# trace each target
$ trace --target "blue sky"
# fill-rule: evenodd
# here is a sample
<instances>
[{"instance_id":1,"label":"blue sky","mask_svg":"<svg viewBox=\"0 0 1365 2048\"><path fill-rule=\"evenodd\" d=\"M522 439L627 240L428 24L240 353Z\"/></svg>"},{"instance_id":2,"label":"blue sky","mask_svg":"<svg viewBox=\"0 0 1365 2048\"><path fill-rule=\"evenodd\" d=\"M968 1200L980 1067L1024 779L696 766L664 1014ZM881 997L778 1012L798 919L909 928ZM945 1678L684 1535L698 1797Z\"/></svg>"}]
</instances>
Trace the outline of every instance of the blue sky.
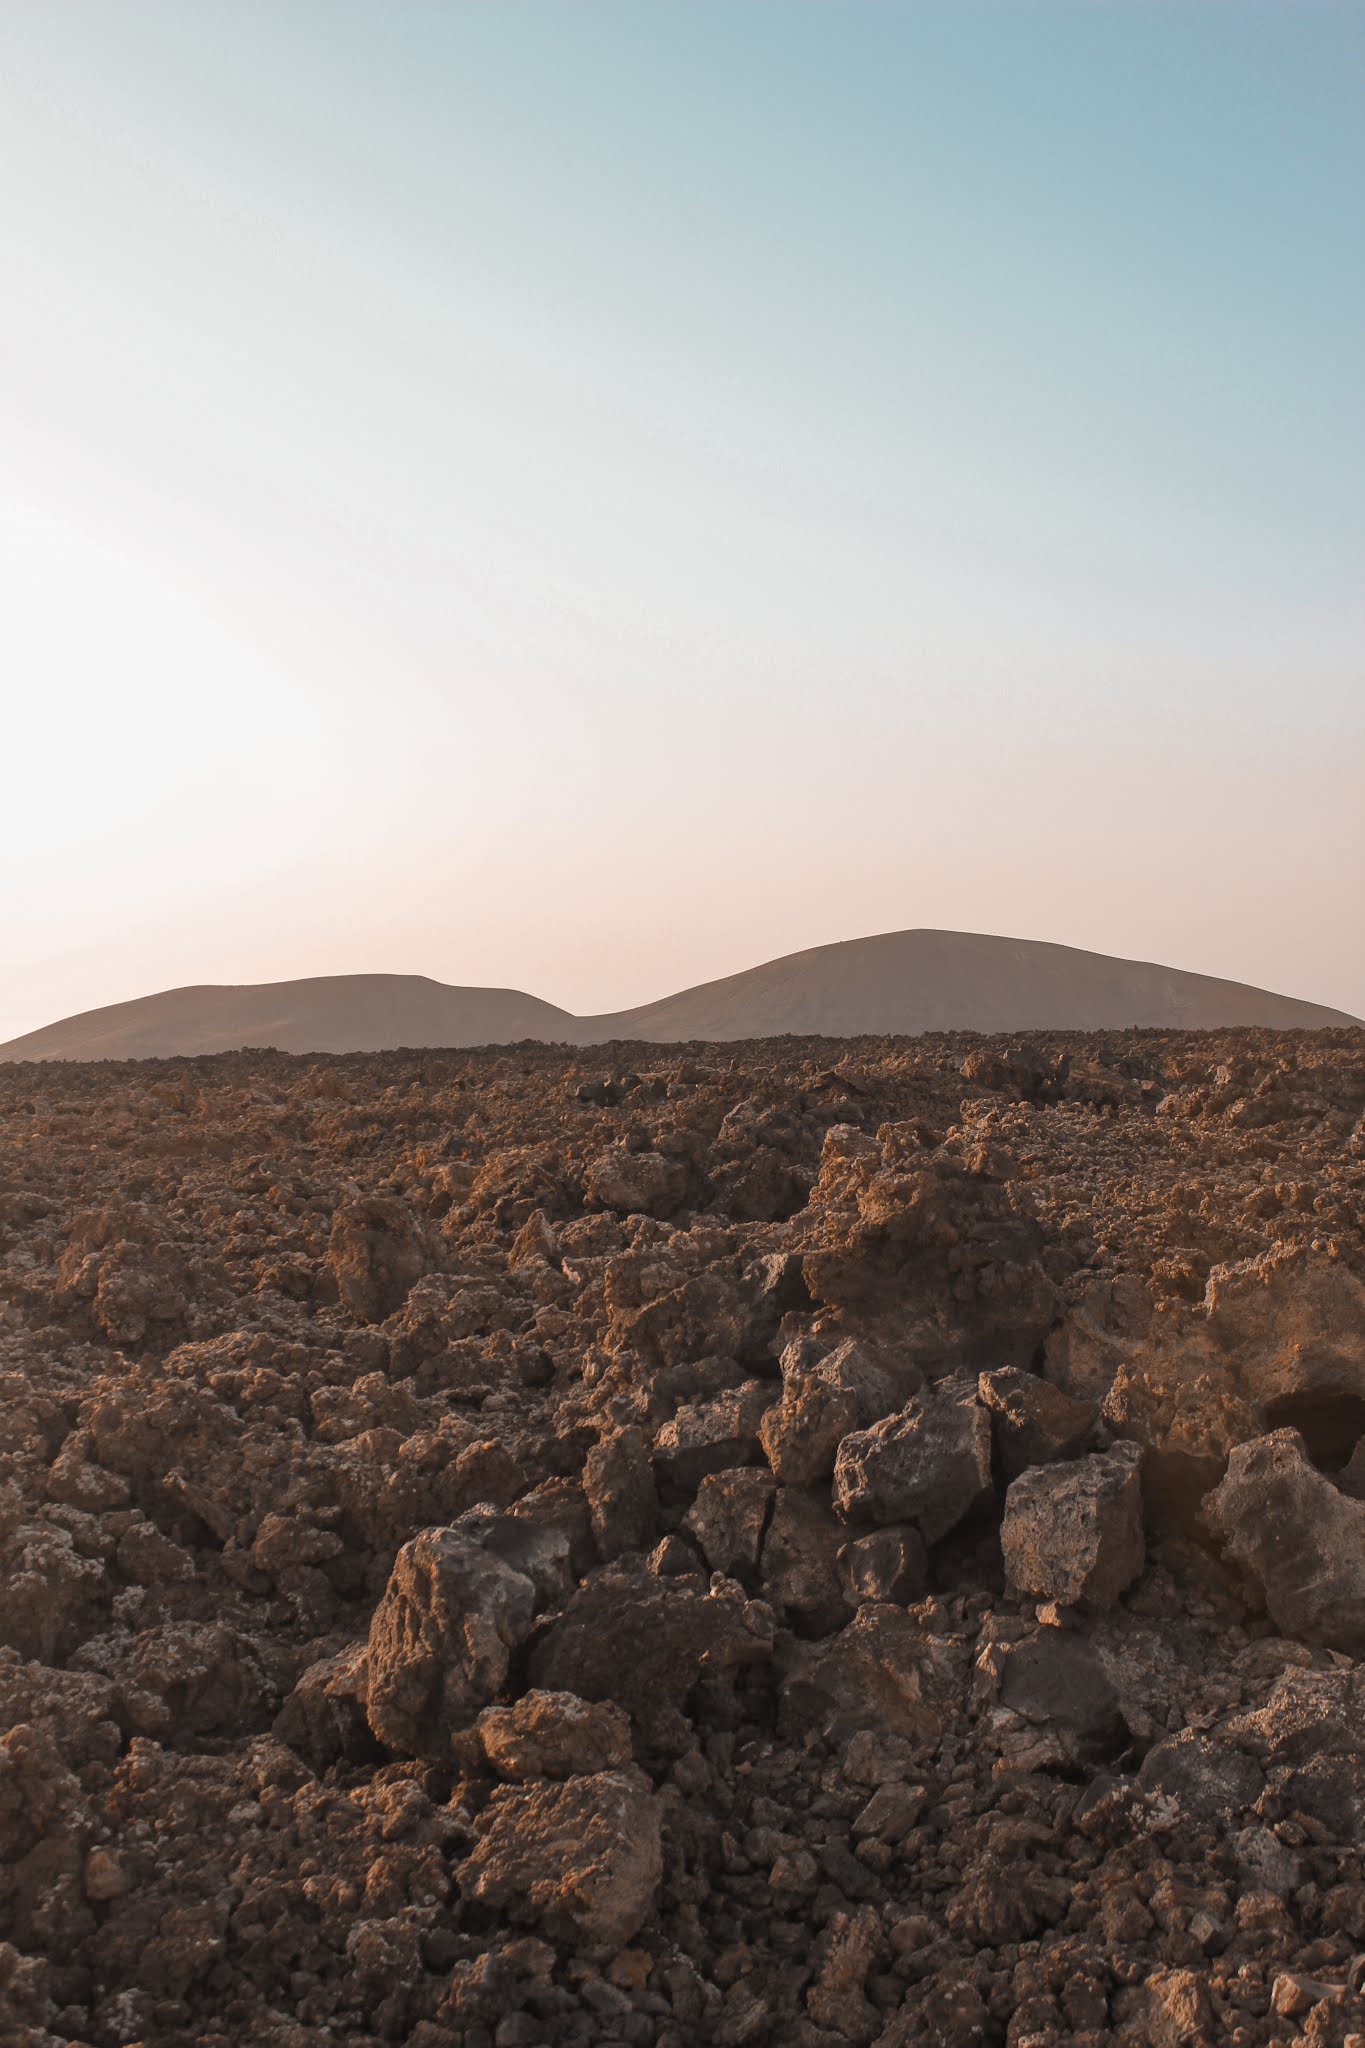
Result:
<instances>
[{"instance_id":1,"label":"blue sky","mask_svg":"<svg viewBox=\"0 0 1365 2048\"><path fill-rule=\"evenodd\" d=\"M161 985L377 968L525 986L576 1009L609 1008L823 940L921 924L1015 932L1227 974L1365 1011L1365 597L1365 9L1308 4L876 4L876 0L481 4L0 0L0 579L0 663L14 682L4 859L32 879L0 905L0 1033Z\"/></svg>"}]
</instances>

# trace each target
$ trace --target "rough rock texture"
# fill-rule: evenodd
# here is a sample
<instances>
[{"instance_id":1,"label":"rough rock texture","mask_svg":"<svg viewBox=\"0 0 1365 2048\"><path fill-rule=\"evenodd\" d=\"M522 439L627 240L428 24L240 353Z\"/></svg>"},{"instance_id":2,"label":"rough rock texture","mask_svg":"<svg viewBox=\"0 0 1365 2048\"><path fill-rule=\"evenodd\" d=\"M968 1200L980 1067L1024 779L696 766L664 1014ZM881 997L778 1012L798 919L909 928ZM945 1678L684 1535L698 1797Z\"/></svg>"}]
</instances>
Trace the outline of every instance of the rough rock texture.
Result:
<instances>
[{"instance_id":1,"label":"rough rock texture","mask_svg":"<svg viewBox=\"0 0 1365 2048\"><path fill-rule=\"evenodd\" d=\"M530 1920L551 1937L591 1957L615 1955L635 1934L652 1907L662 1874L661 1834L657 1808L648 1780L636 1770L569 1777L564 1783L496 1789L478 1820L476 1846L457 1873L462 1895L486 1908L501 1911L513 1925Z\"/></svg>"},{"instance_id":2,"label":"rough rock texture","mask_svg":"<svg viewBox=\"0 0 1365 2048\"><path fill-rule=\"evenodd\" d=\"M1037 1465L1014 1480L1006 1493L1001 1540L1009 1582L1021 1591L1064 1605L1111 1607L1141 1573L1145 1557L1138 1455L1131 1445L1120 1443L1109 1453L1092 1455L1063 1466Z\"/></svg>"},{"instance_id":3,"label":"rough rock texture","mask_svg":"<svg viewBox=\"0 0 1365 2048\"><path fill-rule=\"evenodd\" d=\"M1272 1618L1286 1633L1358 1656L1365 1656L1365 1502L1347 1496L1311 1464L1302 1439L1296 1430L1283 1429L1233 1450L1225 1479L1207 1501L1206 1516L1211 1527L1223 1540L1228 1557L1251 1573L1258 1583Z\"/></svg>"},{"instance_id":4,"label":"rough rock texture","mask_svg":"<svg viewBox=\"0 0 1365 2048\"><path fill-rule=\"evenodd\" d=\"M1335 2048L1365 2029L1365 1683L1353 1572L1365 1461L1365 1036L1127 1034L317 1056L242 1054L130 1066L0 1066L0 2030L4 2048L767 2048L1101 2048L1108 2042Z\"/></svg>"},{"instance_id":5,"label":"rough rock texture","mask_svg":"<svg viewBox=\"0 0 1365 2048\"><path fill-rule=\"evenodd\" d=\"M991 1435L989 1417L977 1401L974 1380L950 1380L865 1431L848 1434L839 1445L834 1475L834 1503L846 1520L880 1523L913 1522L928 1545L938 1541L989 1497L991 1490Z\"/></svg>"},{"instance_id":6,"label":"rough rock texture","mask_svg":"<svg viewBox=\"0 0 1365 2048\"><path fill-rule=\"evenodd\" d=\"M529 1633L534 1607L534 1587L529 1579L453 1529L426 1530L401 1550L371 1622L368 1641L367 1706L370 1727L377 1740L400 1755L443 1754L453 1733L507 1685L512 1652Z\"/></svg>"}]
</instances>

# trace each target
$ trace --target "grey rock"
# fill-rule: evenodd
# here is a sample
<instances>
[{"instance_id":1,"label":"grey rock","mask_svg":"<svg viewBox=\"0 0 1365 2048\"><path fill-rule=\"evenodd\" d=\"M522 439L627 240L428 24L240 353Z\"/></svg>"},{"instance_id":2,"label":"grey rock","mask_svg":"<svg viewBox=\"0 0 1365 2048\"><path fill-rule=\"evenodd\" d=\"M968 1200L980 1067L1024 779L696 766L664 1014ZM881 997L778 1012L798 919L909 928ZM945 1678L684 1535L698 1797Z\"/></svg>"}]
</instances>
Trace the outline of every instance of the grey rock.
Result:
<instances>
[{"instance_id":1,"label":"grey rock","mask_svg":"<svg viewBox=\"0 0 1365 2048\"><path fill-rule=\"evenodd\" d=\"M739 1467L706 1476L701 1483L695 1499L682 1524L699 1545L710 1569L751 1584L757 1568L776 1487L771 1473L760 1467Z\"/></svg>"},{"instance_id":2,"label":"grey rock","mask_svg":"<svg viewBox=\"0 0 1365 2048\"><path fill-rule=\"evenodd\" d=\"M928 1585L926 1549L919 1532L909 1524L892 1525L844 1543L836 1555L839 1580L845 1598L853 1608L867 1601L887 1601L905 1605L922 1597Z\"/></svg>"},{"instance_id":3,"label":"grey rock","mask_svg":"<svg viewBox=\"0 0 1365 2048\"><path fill-rule=\"evenodd\" d=\"M1119 1444L1111 1452L1088 1456L1067 1464L1032 1467L1012 1482L1007 1492L1001 1539L1007 1575L1017 1590L1066 1606L1109 1608L1141 1573L1145 1558L1138 1453L1134 1447Z\"/></svg>"},{"instance_id":4,"label":"grey rock","mask_svg":"<svg viewBox=\"0 0 1365 2048\"><path fill-rule=\"evenodd\" d=\"M1284 1428L1233 1449L1225 1478L1205 1503L1206 1522L1223 1543L1227 1556L1258 1584L1272 1619L1284 1634L1360 1657L1365 1654L1365 1503L1349 1498L1311 1464L1298 1431Z\"/></svg>"},{"instance_id":5,"label":"grey rock","mask_svg":"<svg viewBox=\"0 0 1365 2048\"><path fill-rule=\"evenodd\" d=\"M1017 1367L1007 1367L979 1375L979 1399L990 1410L995 1443L1005 1477L1010 1480L1031 1466L1066 1459L1078 1454L1097 1418L1099 1410L1092 1404L1076 1400L1053 1384Z\"/></svg>"},{"instance_id":6,"label":"grey rock","mask_svg":"<svg viewBox=\"0 0 1365 2048\"><path fill-rule=\"evenodd\" d=\"M839 1449L834 1478L834 1505L846 1519L888 1524L910 1521L918 1528L926 1544L932 1546L991 1495L991 1438L988 1414L977 1402L975 1380L950 1380L911 1400L904 1410L845 1438Z\"/></svg>"},{"instance_id":7,"label":"grey rock","mask_svg":"<svg viewBox=\"0 0 1365 2048\"><path fill-rule=\"evenodd\" d=\"M751 1380L704 1400L686 1404L656 1434L653 1449L655 1468L674 1486L693 1493L706 1475L758 1461L760 1425L772 1395L767 1382Z\"/></svg>"}]
</instances>

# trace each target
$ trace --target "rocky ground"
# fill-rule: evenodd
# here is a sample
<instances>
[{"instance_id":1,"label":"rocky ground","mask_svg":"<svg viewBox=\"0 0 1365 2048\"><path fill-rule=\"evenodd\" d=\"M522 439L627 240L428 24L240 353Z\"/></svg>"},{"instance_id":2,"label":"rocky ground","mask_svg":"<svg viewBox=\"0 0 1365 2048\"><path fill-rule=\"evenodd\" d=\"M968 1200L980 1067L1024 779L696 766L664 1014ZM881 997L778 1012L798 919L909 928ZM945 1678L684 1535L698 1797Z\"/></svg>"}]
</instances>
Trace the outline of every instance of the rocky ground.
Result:
<instances>
[{"instance_id":1,"label":"rocky ground","mask_svg":"<svg viewBox=\"0 0 1365 2048\"><path fill-rule=\"evenodd\" d=\"M944 2044L944 2048L1365 2042L1365 1033L1348 1031L852 1041L296 1058L266 1052L125 1065L0 1065L0 2035L6 2048L289 2048Z\"/></svg>"}]
</instances>

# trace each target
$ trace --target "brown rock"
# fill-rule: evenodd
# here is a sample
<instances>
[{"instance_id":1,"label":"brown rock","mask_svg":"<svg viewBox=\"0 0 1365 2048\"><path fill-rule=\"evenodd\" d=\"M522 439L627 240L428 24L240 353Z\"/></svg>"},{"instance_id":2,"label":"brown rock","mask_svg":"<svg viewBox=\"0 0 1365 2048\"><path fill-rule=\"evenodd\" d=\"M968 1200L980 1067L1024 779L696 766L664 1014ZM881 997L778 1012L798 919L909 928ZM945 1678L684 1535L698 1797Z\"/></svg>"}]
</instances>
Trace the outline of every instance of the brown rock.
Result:
<instances>
[{"instance_id":1,"label":"brown rock","mask_svg":"<svg viewBox=\"0 0 1365 2048\"><path fill-rule=\"evenodd\" d=\"M535 1607L532 1581L469 1539L449 1529L430 1529L413 1539L398 1554L384 1594L372 1618L368 1643L367 1717L375 1738L401 1754L439 1756L447 1752L451 1734L464 1725L507 1684L512 1652L528 1635Z\"/></svg>"},{"instance_id":2,"label":"brown rock","mask_svg":"<svg viewBox=\"0 0 1365 2048\"><path fill-rule=\"evenodd\" d=\"M1006 1479L1012 1479L1031 1466L1077 1456L1099 1414L1094 1405L1073 1399L1059 1388L1033 1374L1016 1367L1007 1367L980 1374L979 1398L990 1411L996 1447Z\"/></svg>"},{"instance_id":3,"label":"brown rock","mask_svg":"<svg viewBox=\"0 0 1365 2048\"><path fill-rule=\"evenodd\" d=\"M1225 1478L1205 1505L1208 1524L1224 1543L1226 1554L1258 1583L1273 1621L1284 1633L1358 1656L1365 1655L1365 1504L1347 1497L1311 1465L1297 1430L1283 1429L1234 1449Z\"/></svg>"},{"instance_id":4,"label":"brown rock","mask_svg":"<svg viewBox=\"0 0 1365 2048\"><path fill-rule=\"evenodd\" d=\"M477 1845L457 1872L463 1897L505 1916L513 1925L538 1925L549 1938L597 1959L613 1955L637 1933L653 1906L662 1871L660 1822L656 1805L644 1774L632 1769L569 1778L562 1783L497 1788L477 1820Z\"/></svg>"},{"instance_id":5,"label":"brown rock","mask_svg":"<svg viewBox=\"0 0 1365 2048\"><path fill-rule=\"evenodd\" d=\"M977 1402L975 1381L947 1381L911 1401L901 1413L845 1438L839 1449L834 1478L834 1505L846 1519L882 1523L912 1522L930 1547L991 1495L991 1438L988 1414Z\"/></svg>"},{"instance_id":6,"label":"brown rock","mask_svg":"<svg viewBox=\"0 0 1365 2048\"><path fill-rule=\"evenodd\" d=\"M629 1718L610 1701L589 1703L570 1693L532 1690L509 1707L489 1707L481 1714L476 1725L488 1761L501 1777L518 1780L542 1778L562 1779L590 1775L628 1764L632 1755Z\"/></svg>"}]
</instances>

